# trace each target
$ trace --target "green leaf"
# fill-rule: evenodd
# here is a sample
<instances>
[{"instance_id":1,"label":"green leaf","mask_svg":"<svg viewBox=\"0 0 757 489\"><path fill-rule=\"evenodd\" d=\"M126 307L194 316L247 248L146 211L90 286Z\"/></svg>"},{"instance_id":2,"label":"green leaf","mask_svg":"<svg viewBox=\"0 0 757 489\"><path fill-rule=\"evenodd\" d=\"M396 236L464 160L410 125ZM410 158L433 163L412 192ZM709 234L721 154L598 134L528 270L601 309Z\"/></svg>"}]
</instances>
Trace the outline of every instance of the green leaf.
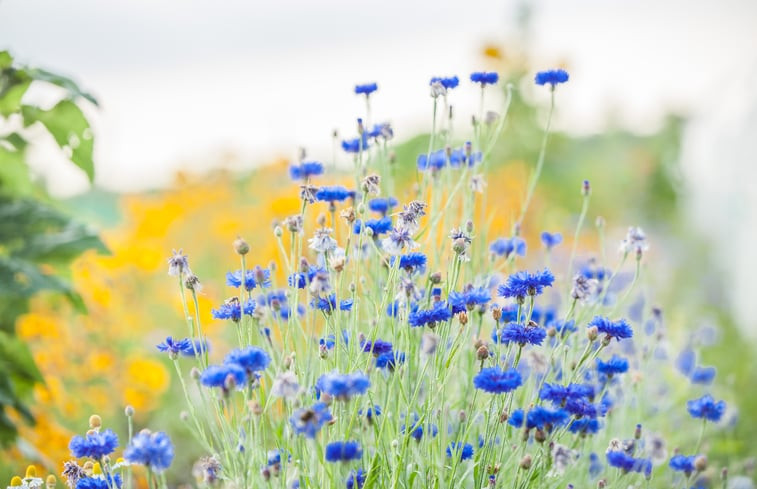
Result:
<instances>
[{"instance_id":1,"label":"green leaf","mask_svg":"<svg viewBox=\"0 0 757 489\"><path fill-rule=\"evenodd\" d=\"M13 58L7 50L5 51L0 51L0 70L6 69L7 68L11 66L13 61Z\"/></svg>"},{"instance_id":2,"label":"green leaf","mask_svg":"<svg viewBox=\"0 0 757 489\"><path fill-rule=\"evenodd\" d=\"M28 195L34 190L34 186L31 180L28 167L25 162L23 152L11 150L0 145L0 192L13 195Z\"/></svg>"},{"instance_id":3,"label":"green leaf","mask_svg":"<svg viewBox=\"0 0 757 489\"><path fill-rule=\"evenodd\" d=\"M96 106L99 106L98 102L94 96L89 93L82 90L79 87L74 81L66 77L52 73L46 70L33 68L27 70L28 75L35 80L53 84L62 88L69 92L71 97L80 97L87 100Z\"/></svg>"},{"instance_id":4,"label":"green leaf","mask_svg":"<svg viewBox=\"0 0 757 489\"><path fill-rule=\"evenodd\" d=\"M14 75L7 76L4 74L0 79L0 115L7 117L12 114L20 112L22 107L21 100L23 96L31 84L31 80L17 80Z\"/></svg>"},{"instance_id":5,"label":"green leaf","mask_svg":"<svg viewBox=\"0 0 757 489\"><path fill-rule=\"evenodd\" d=\"M72 100L63 100L48 110L26 105L22 106L22 112L26 126L38 121L42 123L54 138L62 150L69 154L70 160L84 171L91 182L94 177L93 146L93 138L89 124L81 110Z\"/></svg>"},{"instance_id":6,"label":"green leaf","mask_svg":"<svg viewBox=\"0 0 757 489\"><path fill-rule=\"evenodd\" d=\"M36 366L31 353L23 341L5 332L0 332L0 371L9 374L12 380L30 384L38 383L44 381L42 375ZM18 394L19 386L14 386Z\"/></svg>"}]
</instances>

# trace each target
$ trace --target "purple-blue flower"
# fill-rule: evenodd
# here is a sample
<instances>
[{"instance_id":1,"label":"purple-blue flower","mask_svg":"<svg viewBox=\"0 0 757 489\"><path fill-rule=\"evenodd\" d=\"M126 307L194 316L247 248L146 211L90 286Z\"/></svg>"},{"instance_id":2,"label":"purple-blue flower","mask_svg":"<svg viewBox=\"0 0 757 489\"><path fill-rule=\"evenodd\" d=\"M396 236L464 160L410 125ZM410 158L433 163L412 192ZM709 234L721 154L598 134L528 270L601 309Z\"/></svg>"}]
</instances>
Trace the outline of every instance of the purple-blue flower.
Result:
<instances>
[{"instance_id":1,"label":"purple-blue flower","mask_svg":"<svg viewBox=\"0 0 757 489\"><path fill-rule=\"evenodd\" d=\"M323 186L314 194L317 200L330 202L343 201L354 196L354 192L349 190L342 186Z\"/></svg>"},{"instance_id":2,"label":"purple-blue flower","mask_svg":"<svg viewBox=\"0 0 757 489\"><path fill-rule=\"evenodd\" d=\"M526 242L521 238L516 236L511 238L498 238L490 244L489 249L494 255L507 258L511 256L514 253L520 256L525 256L526 252Z\"/></svg>"},{"instance_id":3,"label":"purple-blue flower","mask_svg":"<svg viewBox=\"0 0 757 489\"><path fill-rule=\"evenodd\" d=\"M527 344L541 345L546 336L546 330L538 326L530 326L521 324L512 322L499 329L492 330L492 338L495 343L509 344L512 342L524 346Z\"/></svg>"},{"instance_id":4,"label":"purple-blue flower","mask_svg":"<svg viewBox=\"0 0 757 489\"><path fill-rule=\"evenodd\" d=\"M491 301L491 295L488 289L481 287L475 287L470 286L459 292L454 291L450 292L448 300L449 304L452 308L452 313L458 313L468 310L472 310L477 306L482 306Z\"/></svg>"},{"instance_id":5,"label":"purple-blue flower","mask_svg":"<svg viewBox=\"0 0 757 489\"><path fill-rule=\"evenodd\" d=\"M674 456L669 460L669 465L672 470L677 471L684 472L687 476L696 470L695 469L694 462L697 456L687 456L679 454Z\"/></svg>"},{"instance_id":6,"label":"purple-blue flower","mask_svg":"<svg viewBox=\"0 0 757 489\"><path fill-rule=\"evenodd\" d=\"M354 87L355 94L363 94L367 96L376 91L377 91L378 87L377 83L373 82L371 83L359 84Z\"/></svg>"},{"instance_id":7,"label":"purple-blue flower","mask_svg":"<svg viewBox=\"0 0 757 489\"><path fill-rule=\"evenodd\" d=\"M351 471L346 481L346 489L362 489L365 483L366 479L366 473L361 468L356 471Z\"/></svg>"},{"instance_id":8,"label":"purple-blue flower","mask_svg":"<svg viewBox=\"0 0 757 489\"><path fill-rule=\"evenodd\" d=\"M725 401L721 400L716 402L711 395L707 394L700 398L688 401L687 404L687 410L692 417L701 418L715 422L719 421L725 412L726 406Z\"/></svg>"},{"instance_id":9,"label":"purple-blue flower","mask_svg":"<svg viewBox=\"0 0 757 489\"><path fill-rule=\"evenodd\" d=\"M290 166L290 175L293 180L302 180L307 181L313 176L320 175L324 172L323 164L316 161L306 161L298 164Z\"/></svg>"},{"instance_id":10,"label":"purple-blue flower","mask_svg":"<svg viewBox=\"0 0 757 489\"><path fill-rule=\"evenodd\" d=\"M236 349L227 354L224 360L224 364L233 364L243 368L247 375L250 375L254 372L264 370L270 364L271 359L268 353L264 350L257 347L251 346L244 349Z\"/></svg>"},{"instance_id":11,"label":"purple-blue flower","mask_svg":"<svg viewBox=\"0 0 757 489\"><path fill-rule=\"evenodd\" d=\"M652 465L651 460L647 459L635 458L622 451L608 451L606 457L609 465L620 469L624 472L642 472L646 475L651 474Z\"/></svg>"},{"instance_id":12,"label":"purple-blue flower","mask_svg":"<svg viewBox=\"0 0 757 489\"><path fill-rule=\"evenodd\" d=\"M538 85L544 85L549 84L553 89L557 84L566 83L569 79L569 74L565 70L561 69L549 69L551 70L539 71L535 76L535 83Z\"/></svg>"},{"instance_id":13,"label":"purple-blue flower","mask_svg":"<svg viewBox=\"0 0 757 489\"><path fill-rule=\"evenodd\" d=\"M393 197L384 198L379 197L371 199L368 203L368 207L371 211L386 215L390 210L398 205L397 199Z\"/></svg>"},{"instance_id":14,"label":"purple-blue flower","mask_svg":"<svg viewBox=\"0 0 757 489\"><path fill-rule=\"evenodd\" d=\"M597 371L601 374L607 375L609 377L627 372L629 367L628 361L624 358L614 354L609 361L605 362L600 359L596 359L597 367Z\"/></svg>"},{"instance_id":15,"label":"purple-blue flower","mask_svg":"<svg viewBox=\"0 0 757 489\"><path fill-rule=\"evenodd\" d=\"M124 451L124 459L128 462L146 466L151 470L158 473L162 472L170 466L174 457L174 448L170 439L166 433L162 432L157 432L153 433L146 430L144 430L133 437L131 441Z\"/></svg>"},{"instance_id":16,"label":"purple-blue flower","mask_svg":"<svg viewBox=\"0 0 757 489\"><path fill-rule=\"evenodd\" d=\"M475 388L483 390L490 393L497 394L508 392L513 390L520 386L522 382L521 377L517 370L512 369L504 370L499 366L483 368L473 379L473 383Z\"/></svg>"},{"instance_id":17,"label":"purple-blue flower","mask_svg":"<svg viewBox=\"0 0 757 489\"><path fill-rule=\"evenodd\" d=\"M494 72L475 72L470 75L470 79L472 82L479 83L483 86L490 84L496 84L499 79L498 73Z\"/></svg>"},{"instance_id":18,"label":"purple-blue flower","mask_svg":"<svg viewBox=\"0 0 757 489\"><path fill-rule=\"evenodd\" d=\"M543 291L545 287L550 287L554 281L554 276L546 267L543 271L539 271L532 273L525 271L519 271L509 276L504 284L501 284L498 288L498 292L500 296L508 298L515 298L520 302L524 301L526 296L533 296L540 295Z\"/></svg>"},{"instance_id":19,"label":"purple-blue flower","mask_svg":"<svg viewBox=\"0 0 757 489\"><path fill-rule=\"evenodd\" d=\"M633 331L631 327L625 319L621 319L616 321L612 321L607 318L596 315L588 325L590 327L596 327L599 333L605 334L607 338L612 339L614 338L618 340L633 337Z\"/></svg>"},{"instance_id":20,"label":"purple-blue flower","mask_svg":"<svg viewBox=\"0 0 757 489\"><path fill-rule=\"evenodd\" d=\"M463 444L462 442L452 442L446 449L446 454L448 458L452 458L453 453L460 453L460 461L472 458L473 454L473 446L467 443Z\"/></svg>"},{"instance_id":21,"label":"purple-blue flower","mask_svg":"<svg viewBox=\"0 0 757 489\"><path fill-rule=\"evenodd\" d=\"M79 436L75 436L70 440L69 447L72 455L77 458L84 457L88 457L99 460L104 456L113 453L118 444L118 437L112 430L108 429L100 432L92 432L87 434L86 437Z\"/></svg>"},{"instance_id":22,"label":"purple-blue flower","mask_svg":"<svg viewBox=\"0 0 757 489\"><path fill-rule=\"evenodd\" d=\"M391 352L393 347L392 343L390 342L379 339L374 340L376 341L365 340L361 342L362 351L367 353L371 353L376 356Z\"/></svg>"},{"instance_id":23,"label":"purple-blue flower","mask_svg":"<svg viewBox=\"0 0 757 489\"><path fill-rule=\"evenodd\" d=\"M363 223L361 220L357 220L354 224L353 229L354 234L358 234L365 228L370 228L374 237L387 233L392 229L392 221L390 217L383 217L379 219L371 219L367 220Z\"/></svg>"},{"instance_id":24,"label":"purple-blue flower","mask_svg":"<svg viewBox=\"0 0 757 489\"><path fill-rule=\"evenodd\" d=\"M225 390L229 389L228 381L232 382L239 388L244 387L247 383L247 374L244 368L234 363L226 363L221 365L211 365L204 370L200 377L200 382L207 387L219 387Z\"/></svg>"},{"instance_id":25,"label":"purple-blue flower","mask_svg":"<svg viewBox=\"0 0 757 489\"><path fill-rule=\"evenodd\" d=\"M408 322L411 327L420 327L427 326L434 328L438 323L446 321L451 318L451 313L449 308L445 302L435 302L431 309L422 310L420 309L413 312L408 316Z\"/></svg>"},{"instance_id":26,"label":"purple-blue flower","mask_svg":"<svg viewBox=\"0 0 757 489\"><path fill-rule=\"evenodd\" d=\"M316 387L321 391L341 400L346 400L353 396L365 393L371 384L369 378L361 372L357 372L350 374L343 374L335 372L323 375L316 381Z\"/></svg>"},{"instance_id":27,"label":"purple-blue flower","mask_svg":"<svg viewBox=\"0 0 757 489\"><path fill-rule=\"evenodd\" d=\"M327 444L325 452L325 457L328 462L347 462L353 460L361 459L363 452L361 446L357 441L345 441L343 442L334 442Z\"/></svg>"},{"instance_id":28,"label":"purple-blue flower","mask_svg":"<svg viewBox=\"0 0 757 489\"><path fill-rule=\"evenodd\" d=\"M431 85L438 82L445 88L449 90L456 88L459 84L459 78L456 76L452 76L450 77L432 77L429 83Z\"/></svg>"},{"instance_id":29,"label":"purple-blue flower","mask_svg":"<svg viewBox=\"0 0 757 489\"><path fill-rule=\"evenodd\" d=\"M561 243L563 240L562 234L558 232L554 233L550 233L545 231L541 235L541 240L544 245L547 249L551 249Z\"/></svg>"},{"instance_id":30,"label":"purple-blue flower","mask_svg":"<svg viewBox=\"0 0 757 489\"><path fill-rule=\"evenodd\" d=\"M324 424L332 420L332 416L329 410L328 405L322 402L318 402L309 408L301 408L296 410L290 418L290 423L296 434L301 434L308 438L314 438Z\"/></svg>"}]
</instances>

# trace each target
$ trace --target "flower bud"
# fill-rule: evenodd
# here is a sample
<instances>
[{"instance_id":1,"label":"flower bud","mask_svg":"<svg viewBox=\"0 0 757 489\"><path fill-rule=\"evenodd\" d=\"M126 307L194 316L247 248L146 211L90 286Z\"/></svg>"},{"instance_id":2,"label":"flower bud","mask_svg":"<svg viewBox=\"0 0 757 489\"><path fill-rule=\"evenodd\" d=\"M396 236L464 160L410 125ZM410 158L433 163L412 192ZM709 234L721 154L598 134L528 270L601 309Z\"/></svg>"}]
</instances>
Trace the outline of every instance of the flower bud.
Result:
<instances>
[{"instance_id":1,"label":"flower bud","mask_svg":"<svg viewBox=\"0 0 757 489\"><path fill-rule=\"evenodd\" d=\"M695 469L699 472L706 470L708 464L708 460L706 456L704 455L698 455L694 460L694 465Z\"/></svg>"},{"instance_id":2,"label":"flower bud","mask_svg":"<svg viewBox=\"0 0 757 489\"><path fill-rule=\"evenodd\" d=\"M102 421L100 416L96 414L94 414L90 416L89 421L89 427L95 429L100 428L102 424Z\"/></svg>"},{"instance_id":3,"label":"flower bud","mask_svg":"<svg viewBox=\"0 0 757 489\"><path fill-rule=\"evenodd\" d=\"M489 356L490 352L486 345L481 345L483 346L478 347L476 353L478 360L482 361L486 360Z\"/></svg>"},{"instance_id":4,"label":"flower bud","mask_svg":"<svg viewBox=\"0 0 757 489\"><path fill-rule=\"evenodd\" d=\"M586 196L590 195L591 191L591 188L589 180L584 180L582 186L582 196Z\"/></svg>"},{"instance_id":5,"label":"flower bud","mask_svg":"<svg viewBox=\"0 0 757 489\"><path fill-rule=\"evenodd\" d=\"M464 311L463 311L458 314L458 319L461 325L465 326L468 322L468 317L466 312Z\"/></svg>"},{"instance_id":6,"label":"flower bud","mask_svg":"<svg viewBox=\"0 0 757 489\"><path fill-rule=\"evenodd\" d=\"M133 406L129 405L127 405L124 410L125 415L126 417L130 417L134 416L135 412L135 410Z\"/></svg>"},{"instance_id":7,"label":"flower bud","mask_svg":"<svg viewBox=\"0 0 757 489\"><path fill-rule=\"evenodd\" d=\"M49 489L53 489L55 488L57 484L57 480L55 476L51 474L47 476L46 481L46 488Z\"/></svg>"},{"instance_id":8,"label":"flower bud","mask_svg":"<svg viewBox=\"0 0 757 489\"><path fill-rule=\"evenodd\" d=\"M184 410L180 412L179 418L182 422L186 422L188 421L190 416L188 412Z\"/></svg>"},{"instance_id":9,"label":"flower bud","mask_svg":"<svg viewBox=\"0 0 757 489\"><path fill-rule=\"evenodd\" d=\"M587 329L587 338L588 338L590 342L592 342L596 340L599 334L597 326L593 326Z\"/></svg>"},{"instance_id":10,"label":"flower bud","mask_svg":"<svg viewBox=\"0 0 757 489\"><path fill-rule=\"evenodd\" d=\"M532 464L532 458L530 454L526 454L520 461L519 464L520 468L526 470L530 469L530 468Z\"/></svg>"},{"instance_id":11,"label":"flower bud","mask_svg":"<svg viewBox=\"0 0 757 489\"><path fill-rule=\"evenodd\" d=\"M441 283L442 277L441 273L439 272L435 272L430 275L429 274L429 279L428 279L431 284L437 284Z\"/></svg>"},{"instance_id":12,"label":"flower bud","mask_svg":"<svg viewBox=\"0 0 757 489\"><path fill-rule=\"evenodd\" d=\"M193 367L190 371L190 377L195 380L199 380L201 375L201 374L200 370L196 367Z\"/></svg>"},{"instance_id":13,"label":"flower bud","mask_svg":"<svg viewBox=\"0 0 757 489\"><path fill-rule=\"evenodd\" d=\"M237 239L233 243L233 247L236 253L243 256L249 252L250 248L249 244L241 237L237 237Z\"/></svg>"},{"instance_id":14,"label":"flower bud","mask_svg":"<svg viewBox=\"0 0 757 489\"><path fill-rule=\"evenodd\" d=\"M274 229L274 235L276 238L280 238L283 234L283 229L280 227L282 226L277 225Z\"/></svg>"}]
</instances>

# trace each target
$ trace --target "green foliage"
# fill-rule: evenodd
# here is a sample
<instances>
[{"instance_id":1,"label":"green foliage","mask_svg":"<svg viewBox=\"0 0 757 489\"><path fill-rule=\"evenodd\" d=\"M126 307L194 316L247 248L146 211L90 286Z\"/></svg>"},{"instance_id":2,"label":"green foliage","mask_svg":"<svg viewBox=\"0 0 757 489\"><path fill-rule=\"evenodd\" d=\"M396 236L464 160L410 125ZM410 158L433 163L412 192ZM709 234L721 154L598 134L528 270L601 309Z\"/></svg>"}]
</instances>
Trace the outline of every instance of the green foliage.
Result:
<instances>
[{"instance_id":1,"label":"green foliage","mask_svg":"<svg viewBox=\"0 0 757 489\"><path fill-rule=\"evenodd\" d=\"M14 326L18 316L28 311L30 299L38 293L49 292L61 294L69 300L76 310L85 312L84 304L69 282L64 278L66 266L77 256L88 249L107 251L95 232L57 209L44 191L35 184L26 161L26 151L32 142L25 137L25 129L36 123L43 125L70 160L86 173L90 181L94 179L93 140L89 124L77 102L81 98L97 104L91 95L80 90L72 80L43 70L16 66L9 52L0 52L0 447L15 440L16 430L7 410L12 409L28 422L33 422L34 418L26 403L35 384L43 381L28 347L14 335ZM31 85L39 82L54 85L65 91L65 97L49 110L24 103L23 97Z\"/></svg>"}]
</instances>

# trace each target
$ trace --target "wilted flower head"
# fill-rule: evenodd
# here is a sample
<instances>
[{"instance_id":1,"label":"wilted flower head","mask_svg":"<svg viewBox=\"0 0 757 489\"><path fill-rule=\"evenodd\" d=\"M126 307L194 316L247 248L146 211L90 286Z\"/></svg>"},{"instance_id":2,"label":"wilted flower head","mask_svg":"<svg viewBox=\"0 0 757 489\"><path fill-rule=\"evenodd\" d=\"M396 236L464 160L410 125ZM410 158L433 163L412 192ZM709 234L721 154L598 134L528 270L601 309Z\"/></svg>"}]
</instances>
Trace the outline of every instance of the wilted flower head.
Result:
<instances>
[{"instance_id":1,"label":"wilted flower head","mask_svg":"<svg viewBox=\"0 0 757 489\"><path fill-rule=\"evenodd\" d=\"M635 253L639 256L650 248L645 234L641 228L637 227L629 227L626 237L620 244L620 252L625 253Z\"/></svg>"},{"instance_id":2,"label":"wilted flower head","mask_svg":"<svg viewBox=\"0 0 757 489\"><path fill-rule=\"evenodd\" d=\"M413 240L410 229L403 227L398 227L389 232L389 235L381 241L382 247L388 254L395 256L401 255L404 251L411 251L421 246Z\"/></svg>"},{"instance_id":3,"label":"wilted flower head","mask_svg":"<svg viewBox=\"0 0 757 489\"><path fill-rule=\"evenodd\" d=\"M333 232L331 228L327 228L323 227L315 230L313 237L308 240L309 247L319 253L329 253L336 250L338 243L331 236Z\"/></svg>"},{"instance_id":4,"label":"wilted flower head","mask_svg":"<svg viewBox=\"0 0 757 489\"><path fill-rule=\"evenodd\" d=\"M274 380L271 390L272 395L289 400L296 398L301 389L297 377L295 373L291 371L287 371L278 374Z\"/></svg>"},{"instance_id":5,"label":"wilted flower head","mask_svg":"<svg viewBox=\"0 0 757 489\"><path fill-rule=\"evenodd\" d=\"M173 250L172 255L168 260L168 275L173 276L178 276L187 273L191 272L188 262L188 256L183 254L182 249L177 250Z\"/></svg>"}]
</instances>

